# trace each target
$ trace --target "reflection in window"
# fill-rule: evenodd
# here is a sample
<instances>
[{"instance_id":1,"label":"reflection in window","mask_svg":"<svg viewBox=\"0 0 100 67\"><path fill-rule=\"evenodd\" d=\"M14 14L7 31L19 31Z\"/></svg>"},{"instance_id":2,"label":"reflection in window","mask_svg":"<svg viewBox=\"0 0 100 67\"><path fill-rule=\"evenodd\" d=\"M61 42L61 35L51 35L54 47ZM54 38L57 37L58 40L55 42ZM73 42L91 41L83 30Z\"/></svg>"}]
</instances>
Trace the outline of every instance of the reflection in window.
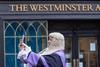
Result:
<instances>
[{"instance_id":1,"label":"reflection in window","mask_svg":"<svg viewBox=\"0 0 100 67\"><path fill-rule=\"evenodd\" d=\"M96 49L97 45L97 38L95 37L80 37L79 39L80 53L82 53L83 57L83 58L81 58L80 57L80 62L83 63L83 67L97 67L97 61L98 57L97 59L98 53ZM82 59L84 60L81 61L81 59Z\"/></svg>"},{"instance_id":2,"label":"reflection in window","mask_svg":"<svg viewBox=\"0 0 100 67\"><path fill-rule=\"evenodd\" d=\"M9 21L4 21L4 27L5 25L4 29L5 27L4 33L5 37L4 35L5 39L5 48L4 46L5 52L4 54L5 58L5 67L23 67L22 63L21 65L20 63L17 59L16 56L17 58L17 54L19 50L18 47L18 43L19 45L20 39L21 39L23 34L25 35L25 43L30 46L31 46L31 47L34 52L38 52L42 50L42 49L46 47L47 43L48 29L47 25L48 25L47 21L42 21L44 20L40 21L38 20L34 21L36 20L32 21L27 21L29 20L25 21L17 21L7 20Z\"/></svg>"},{"instance_id":3,"label":"reflection in window","mask_svg":"<svg viewBox=\"0 0 100 67\"><path fill-rule=\"evenodd\" d=\"M95 42L91 42L90 45L90 51L96 51L96 43Z\"/></svg>"}]
</instances>

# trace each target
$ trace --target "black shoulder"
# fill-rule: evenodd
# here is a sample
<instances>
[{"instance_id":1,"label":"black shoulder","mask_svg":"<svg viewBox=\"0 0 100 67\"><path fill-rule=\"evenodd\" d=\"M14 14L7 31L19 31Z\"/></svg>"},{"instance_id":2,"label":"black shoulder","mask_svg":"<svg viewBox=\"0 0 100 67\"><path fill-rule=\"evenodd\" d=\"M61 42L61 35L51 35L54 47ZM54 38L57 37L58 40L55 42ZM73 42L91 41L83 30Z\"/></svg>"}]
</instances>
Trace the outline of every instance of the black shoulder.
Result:
<instances>
[{"instance_id":1,"label":"black shoulder","mask_svg":"<svg viewBox=\"0 0 100 67\"><path fill-rule=\"evenodd\" d=\"M41 59L41 57L38 62L37 67L45 67Z\"/></svg>"},{"instance_id":2,"label":"black shoulder","mask_svg":"<svg viewBox=\"0 0 100 67\"><path fill-rule=\"evenodd\" d=\"M45 60L49 66L50 67L63 67L63 64L62 64L60 56L56 54L52 54L50 55L43 55L43 56ZM37 67L45 67L43 63L41 57L38 62Z\"/></svg>"},{"instance_id":3,"label":"black shoulder","mask_svg":"<svg viewBox=\"0 0 100 67\"><path fill-rule=\"evenodd\" d=\"M62 64L60 56L56 54L53 54L49 55L42 56L44 57L46 61L49 66L50 67L63 67L63 64Z\"/></svg>"}]
</instances>

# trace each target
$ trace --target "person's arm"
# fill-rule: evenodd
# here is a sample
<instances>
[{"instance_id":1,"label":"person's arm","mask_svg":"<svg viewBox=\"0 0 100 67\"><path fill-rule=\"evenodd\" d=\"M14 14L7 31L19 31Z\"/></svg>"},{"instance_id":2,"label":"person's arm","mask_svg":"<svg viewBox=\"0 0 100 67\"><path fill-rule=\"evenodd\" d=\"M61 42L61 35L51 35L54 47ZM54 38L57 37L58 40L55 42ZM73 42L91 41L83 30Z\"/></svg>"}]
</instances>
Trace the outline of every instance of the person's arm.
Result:
<instances>
[{"instance_id":1,"label":"person's arm","mask_svg":"<svg viewBox=\"0 0 100 67\"><path fill-rule=\"evenodd\" d=\"M27 46L26 44L23 43L24 45L23 45L24 47L22 47L22 50L18 53L18 59L20 59L23 63L26 63L28 65L28 67L64 67L62 65L61 59L59 55L56 54L51 54L51 55L40 55L40 54L38 54L31 51L31 48ZM24 45L25 45L25 46Z\"/></svg>"},{"instance_id":2,"label":"person's arm","mask_svg":"<svg viewBox=\"0 0 100 67\"><path fill-rule=\"evenodd\" d=\"M28 56L31 51L31 48L26 45L25 43L21 43L19 46L20 51L19 52L17 58L18 59L22 61L24 64L26 61Z\"/></svg>"},{"instance_id":3,"label":"person's arm","mask_svg":"<svg viewBox=\"0 0 100 67\"><path fill-rule=\"evenodd\" d=\"M46 55L42 55L42 56L33 52L31 52L28 57L27 60L28 65L31 65L29 67L31 66L36 67L63 67L63 64L59 55L55 54Z\"/></svg>"},{"instance_id":4,"label":"person's arm","mask_svg":"<svg viewBox=\"0 0 100 67\"><path fill-rule=\"evenodd\" d=\"M19 48L21 49L18 54L18 57L17 58L23 63L27 64L28 66L29 67L38 67L36 66L40 63L38 63L39 59L42 59L42 61L44 64L43 63L44 67L48 67L44 58L44 57L39 54L32 52L30 47L29 47L24 43L22 43Z\"/></svg>"},{"instance_id":5,"label":"person's arm","mask_svg":"<svg viewBox=\"0 0 100 67\"><path fill-rule=\"evenodd\" d=\"M34 53L29 46L28 47L25 43L21 43L23 44L20 44L19 49L20 47L20 50L17 57L21 62L27 64L28 66L29 67L36 67L40 58L42 58L43 61L42 55L41 57L40 54ZM46 65L46 67L47 67L47 66Z\"/></svg>"}]
</instances>

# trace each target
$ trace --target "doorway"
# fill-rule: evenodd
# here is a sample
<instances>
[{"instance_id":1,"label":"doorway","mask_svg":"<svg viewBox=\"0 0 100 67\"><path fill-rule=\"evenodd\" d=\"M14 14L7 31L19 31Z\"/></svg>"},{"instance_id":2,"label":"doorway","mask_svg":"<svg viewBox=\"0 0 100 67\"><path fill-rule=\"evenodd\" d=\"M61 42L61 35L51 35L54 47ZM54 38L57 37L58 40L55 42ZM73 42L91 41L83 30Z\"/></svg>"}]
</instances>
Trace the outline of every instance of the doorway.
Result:
<instances>
[{"instance_id":1,"label":"doorway","mask_svg":"<svg viewBox=\"0 0 100 67\"><path fill-rule=\"evenodd\" d=\"M65 38L65 43L66 41L65 45L66 61L66 67L98 67L99 63L98 58L98 40L99 42L98 38L99 34L98 35L100 25L98 24L97 20L49 20L48 25L49 32L54 31L60 32L64 34Z\"/></svg>"}]
</instances>

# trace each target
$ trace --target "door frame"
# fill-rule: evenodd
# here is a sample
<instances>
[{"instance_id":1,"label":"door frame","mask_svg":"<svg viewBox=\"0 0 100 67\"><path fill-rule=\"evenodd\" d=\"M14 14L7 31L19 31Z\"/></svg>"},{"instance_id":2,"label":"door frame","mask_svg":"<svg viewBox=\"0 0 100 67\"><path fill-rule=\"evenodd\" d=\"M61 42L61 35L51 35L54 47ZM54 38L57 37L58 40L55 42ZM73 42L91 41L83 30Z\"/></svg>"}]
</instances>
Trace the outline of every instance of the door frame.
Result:
<instances>
[{"instance_id":1,"label":"door frame","mask_svg":"<svg viewBox=\"0 0 100 67\"><path fill-rule=\"evenodd\" d=\"M84 33L83 32L83 36L81 33L81 36L79 32L78 34L78 30L74 30L72 33L72 67L78 67L79 64L78 64L80 60L79 58L80 46L78 43L78 38L81 37L96 37L97 39L97 47L96 45L97 49L97 67L99 67L99 63L100 61L98 60L100 55L99 53L100 47L99 49L100 45L99 47L100 39L100 37L99 30L96 30L94 34L94 30L93 33L91 30L90 32L88 31ZM87 33L88 35L86 35ZM91 32L92 32L92 33L91 34ZM85 34L85 35L84 36L84 34ZM89 35L89 34L90 34L91 35Z\"/></svg>"}]
</instances>

